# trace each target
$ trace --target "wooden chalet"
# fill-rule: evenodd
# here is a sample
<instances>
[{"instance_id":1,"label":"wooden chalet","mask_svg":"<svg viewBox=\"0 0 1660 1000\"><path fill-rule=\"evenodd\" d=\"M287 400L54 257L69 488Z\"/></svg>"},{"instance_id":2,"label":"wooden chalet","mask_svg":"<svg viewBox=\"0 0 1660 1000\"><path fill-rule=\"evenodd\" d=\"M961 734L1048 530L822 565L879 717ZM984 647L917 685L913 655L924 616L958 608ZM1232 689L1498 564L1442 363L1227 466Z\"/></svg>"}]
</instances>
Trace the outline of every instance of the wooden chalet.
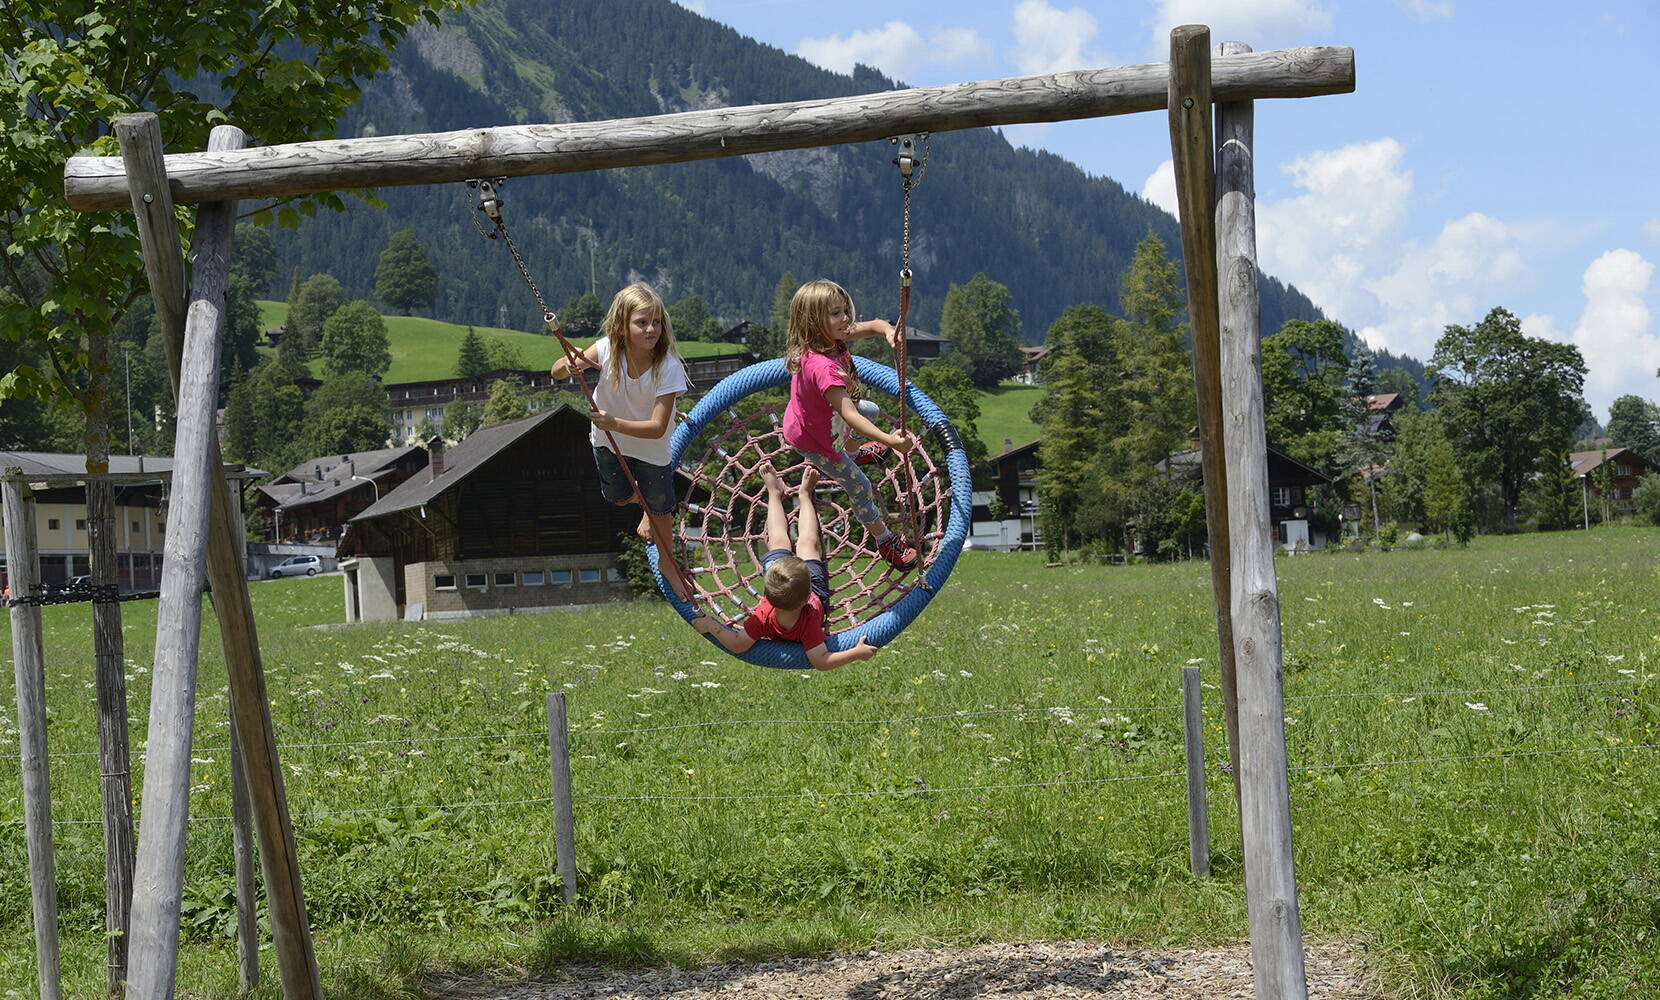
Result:
<instances>
[{"instance_id":1,"label":"wooden chalet","mask_svg":"<svg viewBox=\"0 0 1660 1000\"><path fill-rule=\"evenodd\" d=\"M602 498L588 436L591 425L583 413L561 405L521 419L481 429L448 449L439 438L431 439L426 469L350 520L336 551L345 580L346 621L417 619L601 602L623 594L626 581L616 562L624 535L633 533L641 515L638 506L615 506Z\"/></svg>"},{"instance_id":2,"label":"wooden chalet","mask_svg":"<svg viewBox=\"0 0 1660 1000\"><path fill-rule=\"evenodd\" d=\"M268 537L276 541L331 542L339 538L344 524L425 468L429 459L426 448L408 445L348 454L317 457L304 462L255 490L253 499L260 509Z\"/></svg>"},{"instance_id":3,"label":"wooden chalet","mask_svg":"<svg viewBox=\"0 0 1660 1000\"><path fill-rule=\"evenodd\" d=\"M1636 504L1634 493L1642 477L1655 471L1647 460L1630 448L1619 447L1570 453L1569 460L1572 475L1579 479L1587 496L1594 495L1611 517L1625 517L1635 512ZM1608 487L1608 496L1603 495L1604 481Z\"/></svg>"},{"instance_id":4,"label":"wooden chalet","mask_svg":"<svg viewBox=\"0 0 1660 1000\"><path fill-rule=\"evenodd\" d=\"M1324 548L1329 539L1311 524L1312 504L1309 491L1313 486L1333 483L1331 478L1268 445L1267 454L1270 519L1269 532L1274 544L1289 550ZM1158 464L1158 469L1165 474L1191 476L1196 482L1202 478L1202 450L1196 447L1172 455Z\"/></svg>"}]
</instances>

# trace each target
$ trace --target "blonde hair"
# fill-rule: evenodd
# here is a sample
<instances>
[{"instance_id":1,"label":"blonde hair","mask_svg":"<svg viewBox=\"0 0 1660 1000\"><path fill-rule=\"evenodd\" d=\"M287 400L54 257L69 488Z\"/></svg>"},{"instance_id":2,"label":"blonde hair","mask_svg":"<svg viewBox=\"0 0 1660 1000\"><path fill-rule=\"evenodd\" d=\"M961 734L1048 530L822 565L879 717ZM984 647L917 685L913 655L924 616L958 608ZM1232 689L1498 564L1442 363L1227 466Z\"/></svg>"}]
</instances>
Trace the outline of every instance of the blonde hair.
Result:
<instances>
[{"instance_id":1,"label":"blonde hair","mask_svg":"<svg viewBox=\"0 0 1660 1000\"><path fill-rule=\"evenodd\" d=\"M671 354L678 356L668 313L657 293L645 283L637 282L627 286L616 293L602 323L601 330L609 342L612 362L611 377L614 387L621 387L621 374L627 364L627 330L633 314L640 309L652 309L660 316L663 331L652 351L652 369L654 373L660 370L663 360Z\"/></svg>"},{"instance_id":2,"label":"blonde hair","mask_svg":"<svg viewBox=\"0 0 1660 1000\"><path fill-rule=\"evenodd\" d=\"M850 323L856 315L855 306L849 294L838 284L825 278L804 283L793 295L790 305L785 357L787 370L793 374L800 372L803 357L810 352L836 355L840 348L829 333L829 315L835 304L845 304ZM850 364L846 374L847 392L856 399L864 399L864 387L854 366Z\"/></svg>"},{"instance_id":3,"label":"blonde hair","mask_svg":"<svg viewBox=\"0 0 1660 1000\"><path fill-rule=\"evenodd\" d=\"M764 595L776 610L793 611L805 605L811 592L810 575L805 561L796 555L791 554L779 558L768 567L764 575Z\"/></svg>"}]
</instances>

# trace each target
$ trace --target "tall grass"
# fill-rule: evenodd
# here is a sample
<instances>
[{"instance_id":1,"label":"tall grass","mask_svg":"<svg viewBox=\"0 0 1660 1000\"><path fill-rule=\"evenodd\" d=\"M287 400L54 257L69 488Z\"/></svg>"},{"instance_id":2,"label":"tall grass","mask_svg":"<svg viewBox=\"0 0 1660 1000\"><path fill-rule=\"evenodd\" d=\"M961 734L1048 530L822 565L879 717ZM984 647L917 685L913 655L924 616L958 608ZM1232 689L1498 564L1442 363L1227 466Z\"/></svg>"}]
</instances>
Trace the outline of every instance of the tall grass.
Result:
<instances>
[{"instance_id":1,"label":"tall grass","mask_svg":"<svg viewBox=\"0 0 1660 1000\"><path fill-rule=\"evenodd\" d=\"M411 981L423 964L550 967L577 954L643 962L984 938L1089 936L1170 945L1238 939L1247 933L1238 835L1216 691L1207 690L1207 747L1215 877L1197 885L1188 875L1177 668L1197 659L1214 685L1214 616L1203 564L1045 569L1036 555L969 553L928 611L876 659L826 675L760 670L719 655L655 601L464 622L315 627L341 618L338 582L328 577L256 584L254 594L307 897L332 995L371 995ZM1393 993L1453 998L1660 995L1660 793L1660 708L1655 699L1660 530L1482 539L1468 550L1316 555L1279 561L1296 854L1305 933L1362 944ZM102 867L94 705L85 606L46 608L51 751L52 767L67 975L81 996L101 984ZM215 634L203 637L181 981L211 997L234 992L224 672ZM30 982L29 909L9 671L0 777L0 891L0 983ZM553 872L543 701L550 688L569 695L581 900L565 912ZM154 604L124 605L135 741L144 738Z\"/></svg>"}]
</instances>

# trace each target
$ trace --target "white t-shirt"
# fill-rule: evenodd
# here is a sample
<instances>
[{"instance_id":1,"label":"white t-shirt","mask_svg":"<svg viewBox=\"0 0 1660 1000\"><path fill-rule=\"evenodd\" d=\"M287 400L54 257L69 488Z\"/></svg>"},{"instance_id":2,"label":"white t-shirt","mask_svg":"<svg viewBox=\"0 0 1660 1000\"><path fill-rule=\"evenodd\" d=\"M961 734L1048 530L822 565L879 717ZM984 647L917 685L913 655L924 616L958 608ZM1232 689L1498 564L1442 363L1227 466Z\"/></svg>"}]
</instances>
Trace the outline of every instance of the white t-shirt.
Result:
<instances>
[{"instance_id":1,"label":"white t-shirt","mask_svg":"<svg viewBox=\"0 0 1660 1000\"><path fill-rule=\"evenodd\" d=\"M684 366L679 357L671 351L654 370L649 367L638 379L629 377L625 358L619 362L622 367L620 384L613 384L609 339L601 337L594 346L599 367L594 399L599 408L622 419L647 420L652 417L658 397L667 394L679 395L687 391L689 384ZM654 439L641 438L614 431L610 435L623 455L661 466L669 464L671 438L676 425L672 418L662 437ZM592 445L612 449L605 430L594 426L589 437Z\"/></svg>"}]
</instances>

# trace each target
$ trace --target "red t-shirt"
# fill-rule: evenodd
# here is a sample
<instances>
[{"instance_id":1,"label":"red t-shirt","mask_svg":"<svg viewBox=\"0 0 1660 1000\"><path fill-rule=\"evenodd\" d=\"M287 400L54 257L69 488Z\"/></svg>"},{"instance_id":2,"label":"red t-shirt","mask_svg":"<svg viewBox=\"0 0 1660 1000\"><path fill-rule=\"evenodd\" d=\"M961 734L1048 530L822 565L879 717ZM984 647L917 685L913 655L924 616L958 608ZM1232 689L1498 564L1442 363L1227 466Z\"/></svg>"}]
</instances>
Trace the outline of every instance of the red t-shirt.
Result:
<instances>
[{"instance_id":1,"label":"red t-shirt","mask_svg":"<svg viewBox=\"0 0 1660 1000\"><path fill-rule=\"evenodd\" d=\"M812 452L835 458L840 458L840 449L832 432L832 411L825 394L832 387L847 387L847 374L852 365L851 354L845 347L835 355L809 351L802 356L800 370L792 375L789 398L783 420L783 435L786 442L799 451Z\"/></svg>"},{"instance_id":2,"label":"red t-shirt","mask_svg":"<svg viewBox=\"0 0 1660 1000\"><path fill-rule=\"evenodd\" d=\"M825 643L828 638L823 627L825 611L818 594L810 594L794 626L787 630L780 627L777 618L777 611L767 598L763 598L755 611L746 617L743 628L746 634L753 639L779 639L801 644L804 650L811 650Z\"/></svg>"}]
</instances>

